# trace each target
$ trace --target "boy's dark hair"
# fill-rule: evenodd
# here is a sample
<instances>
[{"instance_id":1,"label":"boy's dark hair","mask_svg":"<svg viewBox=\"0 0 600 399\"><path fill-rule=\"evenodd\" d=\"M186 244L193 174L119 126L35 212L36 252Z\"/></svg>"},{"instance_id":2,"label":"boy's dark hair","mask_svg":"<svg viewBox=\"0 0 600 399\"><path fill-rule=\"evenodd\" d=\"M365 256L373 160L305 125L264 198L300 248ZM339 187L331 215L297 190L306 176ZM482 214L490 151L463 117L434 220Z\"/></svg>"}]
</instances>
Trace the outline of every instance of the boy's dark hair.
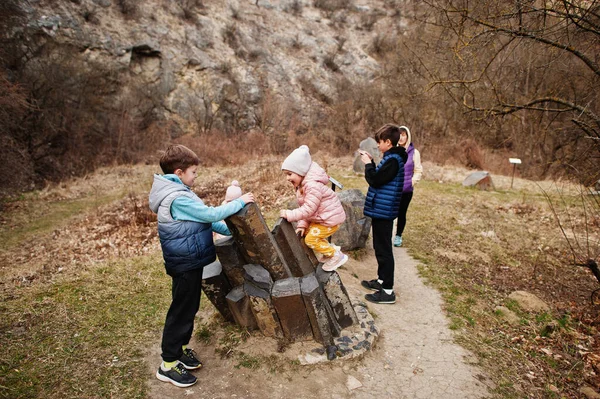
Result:
<instances>
[{"instance_id":1,"label":"boy's dark hair","mask_svg":"<svg viewBox=\"0 0 600 399\"><path fill-rule=\"evenodd\" d=\"M374 138L377 142L384 141L390 139L392 146L396 147L400 137L400 128L393 124L387 124L384 125L375 132Z\"/></svg>"},{"instance_id":2,"label":"boy's dark hair","mask_svg":"<svg viewBox=\"0 0 600 399\"><path fill-rule=\"evenodd\" d=\"M180 169L184 171L191 166L199 165L199 158L192 150L182 145L170 145L165 151L160 160L160 166L164 174L171 174L175 172L175 170Z\"/></svg>"}]
</instances>

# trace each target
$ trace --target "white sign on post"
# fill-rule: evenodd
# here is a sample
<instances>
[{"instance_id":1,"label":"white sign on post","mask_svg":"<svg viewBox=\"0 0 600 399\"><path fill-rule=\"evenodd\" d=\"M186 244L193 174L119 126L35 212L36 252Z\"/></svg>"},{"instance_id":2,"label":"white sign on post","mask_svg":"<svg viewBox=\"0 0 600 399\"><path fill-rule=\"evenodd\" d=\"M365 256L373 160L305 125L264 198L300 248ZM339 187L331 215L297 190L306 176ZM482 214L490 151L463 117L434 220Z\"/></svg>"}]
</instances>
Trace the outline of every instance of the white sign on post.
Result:
<instances>
[{"instance_id":1,"label":"white sign on post","mask_svg":"<svg viewBox=\"0 0 600 399\"><path fill-rule=\"evenodd\" d=\"M516 166L517 164L521 164L521 159L517 158L509 158L509 161L512 165L513 163L513 172L511 180L511 190L513 186L514 177Z\"/></svg>"}]
</instances>

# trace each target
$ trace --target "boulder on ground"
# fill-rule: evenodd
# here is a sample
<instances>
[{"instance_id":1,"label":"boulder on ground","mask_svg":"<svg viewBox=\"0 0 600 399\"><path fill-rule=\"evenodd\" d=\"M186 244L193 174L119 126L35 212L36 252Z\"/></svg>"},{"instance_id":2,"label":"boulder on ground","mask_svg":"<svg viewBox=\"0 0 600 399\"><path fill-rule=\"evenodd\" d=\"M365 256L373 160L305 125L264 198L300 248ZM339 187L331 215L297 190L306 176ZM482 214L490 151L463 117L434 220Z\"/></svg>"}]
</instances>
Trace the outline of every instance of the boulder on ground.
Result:
<instances>
[{"instance_id":1,"label":"boulder on ground","mask_svg":"<svg viewBox=\"0 0 600 399\"><path fill-rule=\"evenodd\" d=\"M364 248L371 229L371 219L363 214L365 198L365 195L358 189L352 189L339 192L338 196L344 208L346 215L346 220L332 237L331 241L335 244L340 246L344 250L348 250Z\"/></svg>"},{"instance_id":2,"label":"boulder on ground","mask_svg":"<svg viewBox=\"0 0 600 399\"><path fill-rule=\"evenodd\" d=\"M472 173L463 180L462 185L466 187L475 187L481 190L485 190L487 191L495 189L491 176L488 171L477 171Z\"/></svg>"},{"instance_id":3,"label":"boulder on ground","mask_svg":"<svg viewBox=\"0 0 600 399\"><path fill-rule=\"evenodd\" d=\"M368 137L359 144L359 150L367 151L373 158L376 164L380 162L381 157L377 142L372 137ZM353 170L357 173L361 173L364 174L364 163L360 159L360 154L357 150L355 153L355 158L353 166Z\"/></svg>"},{"instance_id":4,"label":"boulder on ground","mask_svg":"<svg viewBox=\"0 0 600 399\"><path fill-rule=\"evenodd\" d=\"M533 294L525 291L513 291L509 296L509 298L517 302L520 307L525 311L538 312L542 312L550 310L550 306Z\"/></svg>"}]
</instances>

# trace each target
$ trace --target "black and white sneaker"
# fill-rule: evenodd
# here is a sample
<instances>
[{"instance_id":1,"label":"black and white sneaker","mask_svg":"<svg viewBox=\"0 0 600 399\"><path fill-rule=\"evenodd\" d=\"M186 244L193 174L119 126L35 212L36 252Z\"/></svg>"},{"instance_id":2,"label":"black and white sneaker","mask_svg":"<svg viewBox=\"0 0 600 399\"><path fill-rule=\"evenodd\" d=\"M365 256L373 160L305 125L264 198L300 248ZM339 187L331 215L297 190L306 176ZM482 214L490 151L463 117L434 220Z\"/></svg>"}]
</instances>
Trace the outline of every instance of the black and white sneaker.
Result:
<instances>
[{"instance_id":1,"label":"black and white sneaker","mask_svg":"<svg viewBox=\"0 0 600 399\"><path fill-rule=\"evenodd\" d=\"M193 375L189 373L183 365L183 364L178 362L177 364L170 369L165 372L160 365L155 376L161 381L165 382L169 382L178 387L188 387L193 385L197 382L197 378Z\"/></svg>"},{"instance_id":2,"label":"black and white sneaker","mask_svg":"<svg viewBox=\"0 0 600 399\"><path fill-rule=\"evenodd\" d=\"M390 294L386 294L382 289L372 294L366 294L365 297L366 300L374 303L383 304L391 304L395 303L396 299L395 293L393 292Z\"/></svg>"},{"instance_id":3,"label":"black and white sneaker","mask_svg":"<svg viewBox=\"0 0 600 399\"><path fill-rule=\"evenodd\" d=\"M382 287L378 280L374 279L369 281L363 280L361 282L361 286L365 288L373 291L377 291L382 290Z\"/></svg>"},{"instance_id":4,"label":"black and white sneaker","mask_svg":"<svg viewBox=\"0 0 600 399\"><path fill-rule=\"evenodd\" d=\"M183 353L179 360L182 365L188 370L193 370L201 368L203 364L196 356L196 353L191 349L187 348L183 350Z\"/></svg>"}]
</instances>

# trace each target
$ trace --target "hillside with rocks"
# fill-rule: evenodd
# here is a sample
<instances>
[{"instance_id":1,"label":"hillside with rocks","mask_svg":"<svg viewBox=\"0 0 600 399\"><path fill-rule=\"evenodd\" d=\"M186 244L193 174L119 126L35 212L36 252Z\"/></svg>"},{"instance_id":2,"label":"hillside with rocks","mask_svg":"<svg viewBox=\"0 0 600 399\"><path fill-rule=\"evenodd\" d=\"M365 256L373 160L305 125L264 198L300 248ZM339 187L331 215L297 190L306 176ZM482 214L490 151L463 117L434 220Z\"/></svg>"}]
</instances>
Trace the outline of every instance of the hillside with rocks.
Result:
<instances>
[{"instance_id":1,"label":"hillside with rocks","mask_svg":"<svg viewBox=\"0 0 600 399\"><path fill-rule=\"evenodd\" d=\"M351 154L362 140L370 135L386 122L409 126L424 158L440 164L453 164L505 174L510 173L509 157L521 158L520 174L526 178L568 177L590 186L599 178L597 166L600 138L598 101L600 69L594 51L599 30L595 3L560 2L541 8L534 3L482 1L463 7L452 0L418 2L406 0L252 0L241 1L189 0L136 2L132 0L6 0L0 4L0 138L6 163L0 165L0 195L29 190L71 176L81 176L105 165L146 161L174 140L195 149L210 164L238 164L264 154L283 154L303 143L342 156ZM221 143L228 151L202 153L207 144ZM23 166L14 174L6 165L18 163Z\"/></svg>"},{"instance_id":2,"label":"hillside with rocks","mask_svg":"<svg viewBox=\"0 0 600 399\"><path fill-rule=\"evenodd\" d=\"M27 17L31 26L48 41L60 47L69 47L76 51L76 61L83 68L100 67L113 78L118 89L106 95L113 100L106 102L105 107L119 106L136 88L153 97L158 103L154 111L159 118L178 121L178 133L199 120L207 124L214 117L214 129L247 129L260 127L262 109L268 101L280 106L287 104L286 111L295 113L304 121L308 121L315 107L335 101L340 90L350 83L369 82L381 73L379 64L373 56L373 42L380 34L389 37L401 34L409 24L397 7L390 8L389 1L367 1L352 3L348 1L314 2L292 1L150 1L145 2L97 0L45 1L30 4Z\"/></svg>"}]
</instances>

